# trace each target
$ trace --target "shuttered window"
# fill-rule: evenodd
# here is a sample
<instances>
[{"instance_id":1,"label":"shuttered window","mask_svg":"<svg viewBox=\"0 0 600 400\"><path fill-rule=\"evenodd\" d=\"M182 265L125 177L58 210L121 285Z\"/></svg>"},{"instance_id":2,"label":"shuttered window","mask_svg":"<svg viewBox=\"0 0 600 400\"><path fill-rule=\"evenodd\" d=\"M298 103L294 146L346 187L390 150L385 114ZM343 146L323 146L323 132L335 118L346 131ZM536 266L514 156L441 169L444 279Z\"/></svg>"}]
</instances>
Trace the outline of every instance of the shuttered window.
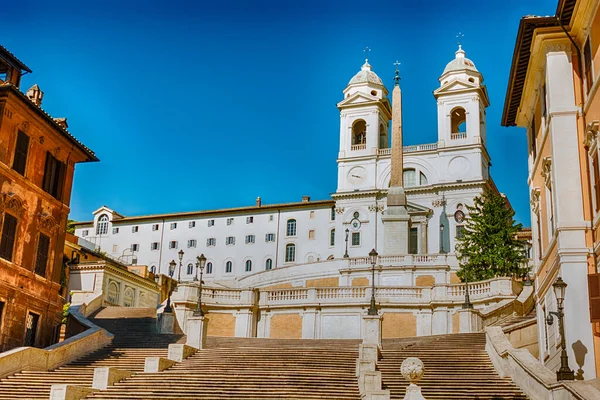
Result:
<instances>
[{"instance_id":1,"label":"shuttered window","mask_svg":"<svg viewBox=\"0 0 600 400\"><path fill-rule=\"evenodd\" d=\"M412 227L411 229L410 227L409 246L409 254L418 254L418 228L414 227Z\"/></svg>"},{"instance_id":2,"label":"shuttered window","mask_svg":"<svg viewBox=\"0 0 600 400\"><path fill-rule=\"evenodd\" d=\"M16 143L14 160L13 161L12 169L24 176L25 176L26 165L29 145L29 138L26 134L21 131L18 131L17 141Z\"/></svg>"},{"instance_id":3,"label":"shuttered window","mask_svg":"<svg viewBox=\"0 0 600 400\"><path fill-rule=\"evenodd\" d=\"M584 46L584 63L585 79L587 92L589 93L593 85L594 75L592 67L592 61L591 46L590 37L588 37Z\"/></svg>"},{"instance_id":4,"label":"shuttered window","mask_svg":"<svg viewBox=\"0 0 600 400\"><path fill-rule=\"evenodd\" d=\"M592 162L593 170L593 181L595 201L595 210L598 211L600 210L600 169L599 164L598 153L597 151L594 155Z\"/></svg>"},{"instance_id":5,"label":"shuttered window","mask_svg":"<svg viewBox=\"0 0 600 400\"><path fill-rule=\"evenodd\" d=\"M43 184L42 189L58 200L62 200L62 194L66 168L65 164L56 159L50 152L47 152Z\"/></svg>"},{"instance_id":6,"label":"shuttered window","mask_svg":"<svg viewBox=\"0 0 600 400\"><path fill-rule=\"evenodd\" d=\"M588 277L588 283L589 297L591 320L592 323L596 322L600 322L600 274L589 274Z\"/></svg>"},{"instance_id":7,"label":"shuttered window","mask_svg":"<svg viewBox=\"0 0 600 400\"><path fill-rule=\"evenodd\" d=\"M2 230L2 236L0 242L0 257L5 259L9 261L12 261L15 237L16 237L17 219L10 214L6 213L4 219Z\"/></svg>"},{"instance_id":8,"label":"shuttered window","mask_svg":"<svg viewBox=\"0 0 600 400\"><path fill-rule=\"evenodd\" d=\"M48 259L50 243L50 238L40 232L39 237L36 261L35 273L41 276L46 276L46 271Z\"/></svg>"}]
</instances>

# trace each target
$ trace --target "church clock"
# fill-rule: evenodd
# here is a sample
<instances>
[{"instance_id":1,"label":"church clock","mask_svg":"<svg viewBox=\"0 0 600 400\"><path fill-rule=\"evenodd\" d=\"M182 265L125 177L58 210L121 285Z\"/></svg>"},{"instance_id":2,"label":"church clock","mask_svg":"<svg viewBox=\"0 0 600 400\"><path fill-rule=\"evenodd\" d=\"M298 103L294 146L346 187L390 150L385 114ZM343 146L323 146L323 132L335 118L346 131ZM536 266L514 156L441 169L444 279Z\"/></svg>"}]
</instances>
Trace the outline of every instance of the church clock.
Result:
<instances>
[{"instance_id":1,"label":"church clock","mask_svg":"<svg viewBox=\"0 0 600 400\"><path fill-rule=\"evenodd\" d=\"M362 167L353 167L349 172L347 176L348 181L351 185L356 186L357 186L361 184L365 181L366 177L366 170Z\"/></svg>"}]
</instances>

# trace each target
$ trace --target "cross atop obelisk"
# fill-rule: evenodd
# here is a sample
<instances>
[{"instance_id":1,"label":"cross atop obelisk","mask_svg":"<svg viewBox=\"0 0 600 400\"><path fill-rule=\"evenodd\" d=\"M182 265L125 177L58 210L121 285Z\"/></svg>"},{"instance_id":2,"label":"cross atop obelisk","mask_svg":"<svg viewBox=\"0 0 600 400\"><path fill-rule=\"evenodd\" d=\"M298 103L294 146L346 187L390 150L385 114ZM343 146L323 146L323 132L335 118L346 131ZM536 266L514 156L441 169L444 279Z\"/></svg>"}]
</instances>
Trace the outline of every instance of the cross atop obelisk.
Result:
<instances>
[{"instance_id":1,"label":"cross atop obelisk","mask_svg":"<svg viewBox=\"0 0 600 400\"><path fill-rule=\"evenodd\" d=\"M365 61L368 62L370 51L371 53L371 47L370 49L367 45L363 51L365 52Z\"/></svg>"},{"instance_id":2,"label":"cross atop obelisk","mask_svg":"<svg viewBox=\"0 0 600 400\"><path fill-rule=\"evenodd\" d=\"M397 66L396 67L394 81L395 79L395 85L398 86L399 86L399 82L400 78L399 73L399 66L402 64L397 60L396 60L393 65Z\"/></svg>"}]
</instances>

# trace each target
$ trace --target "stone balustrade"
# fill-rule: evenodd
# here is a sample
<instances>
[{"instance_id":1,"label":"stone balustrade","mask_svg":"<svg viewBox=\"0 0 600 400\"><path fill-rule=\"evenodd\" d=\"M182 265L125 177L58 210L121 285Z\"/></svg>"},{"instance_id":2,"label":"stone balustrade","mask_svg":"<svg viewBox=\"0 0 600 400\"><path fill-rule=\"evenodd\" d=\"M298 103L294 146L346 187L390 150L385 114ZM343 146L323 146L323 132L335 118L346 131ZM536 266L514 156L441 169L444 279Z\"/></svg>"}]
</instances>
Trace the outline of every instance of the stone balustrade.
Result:
<instances>
[{"instance_id":1,"label":"stone balustrade","mask_svg":"<svg viewBox=\"0 0 600 400\"><path fill-rule=\"evenodd\" d=\"M421 254L411 254L409 255L397 255L379 256L376 264L377 266L388 267L425 266L457 266L456 256L449 254L433 254L429 255ZM352 267L372 265L369 257L356 257L347 259L348 266Z\"/></svg>"}]
</instances>

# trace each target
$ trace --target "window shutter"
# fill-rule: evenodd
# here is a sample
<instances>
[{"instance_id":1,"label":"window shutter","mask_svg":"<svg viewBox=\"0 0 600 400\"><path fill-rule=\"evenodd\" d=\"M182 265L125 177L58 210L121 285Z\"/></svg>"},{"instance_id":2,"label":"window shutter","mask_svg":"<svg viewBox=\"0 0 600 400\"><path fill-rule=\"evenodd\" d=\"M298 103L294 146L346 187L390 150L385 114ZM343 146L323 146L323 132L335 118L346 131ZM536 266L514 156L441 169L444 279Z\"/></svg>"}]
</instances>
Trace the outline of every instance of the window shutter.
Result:
<instances>
[{"instance_id":1,"label":"window shutter","mask_svg":"<svg viewBox=\"0 0 600 400\"><path fill-rule=\"evenodd\" d=\"M589 297L591 320L592 323L596 322L600 322L600 274L589 274L588 277L588 283Z\"/></svg>"},{"instance_id":2,"label":"window shutter","mask_svg":"<svg viewBox=\"0 0 600 400\"><path fill-rule=\"evenodd\" d=\"M13 250L14 246L14 241L16 233L17 219L13 216L7 213L6 213L4 217L4 222L2 232L2 237L0 243L0 257L1 257L7 260L12 261Z\"/></svg>"},{"instance_id":3,"label":"window shutter","mask_svg":"<svg viewBox=\"0 0 600 400\"><path fill-rule=\"evenodd\" d=\"M28 152L29 142L29 138L26 134L19 130L15 149L15 154L12 167L15 171L24 176L25 175L26 163Z\"/></svg>"},{"instance_id":4,"label":"window shutter","mask_svg":"<svg viewBox=\"0 0 600 400\"><path fill-rule=\"evenodd\" d=\"M49 237L41 233L40 232L39 238L37 255L35 273L41 276L45 276L46 272L48 257L50 241Z\"/></svg>"}]
</instances>

